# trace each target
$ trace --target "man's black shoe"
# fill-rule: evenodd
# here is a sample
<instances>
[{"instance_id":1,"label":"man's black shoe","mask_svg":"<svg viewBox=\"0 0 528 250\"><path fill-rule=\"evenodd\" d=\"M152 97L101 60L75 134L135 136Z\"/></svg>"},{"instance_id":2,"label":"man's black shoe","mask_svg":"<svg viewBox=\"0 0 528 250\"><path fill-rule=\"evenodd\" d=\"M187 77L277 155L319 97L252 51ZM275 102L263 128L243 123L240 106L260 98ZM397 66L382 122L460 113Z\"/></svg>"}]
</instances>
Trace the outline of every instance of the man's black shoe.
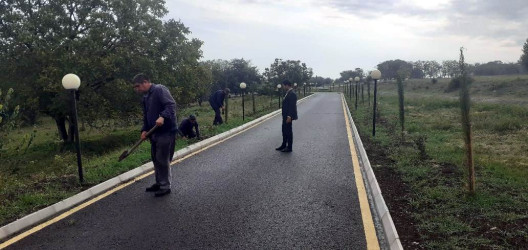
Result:
<instances>
[{"instance_id":1,"label":"man's black shoe","mask_svg":"<svg viewBox=\"0 0 528 250\"><path fill-rule=\"evenodd\" d=\"M160 190L160 186L158 184L154 184L150 187L146 188L146 192L155 192L159 190Z\"/></svg>"},{"instance_id":2,"label":"man's black shoe","mask_svg":"<svg viewBox=\"0 0 528 250\"><path fill-rule=\"evenodd\" d=\"M281 151L287 147L285 146L281 146L275 149L276 150Z\"/></svg>"},{"instance_id":3,"label":"man's black shoe","mask_svg":"<svg viewBox=\"0 0 528 250\"><path fill-rule=\"evenodd\" d=\"M292 149L290 148L285 148L280 151L282 152L292 152Z\"/></svg>"},{"instance_id":4,"label":"man's black shoe","mask_svg":"<svg viewBox=\"0 0 528 250\"><path fill-rule=\"evenodd\" d=\"M155 192L155 197L160 197L168 194L171 193L171 189L161 189Z\"/></svg>"}]
</instances>

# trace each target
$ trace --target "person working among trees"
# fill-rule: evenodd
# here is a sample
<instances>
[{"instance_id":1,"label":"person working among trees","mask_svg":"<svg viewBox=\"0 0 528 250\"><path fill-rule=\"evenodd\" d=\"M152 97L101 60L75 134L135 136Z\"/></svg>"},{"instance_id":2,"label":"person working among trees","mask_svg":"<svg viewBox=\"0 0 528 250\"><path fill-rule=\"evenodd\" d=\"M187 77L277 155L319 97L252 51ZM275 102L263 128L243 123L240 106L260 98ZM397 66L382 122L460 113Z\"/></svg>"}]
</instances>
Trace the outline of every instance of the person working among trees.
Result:
<instances>
[{"instance_id":1,"label":"person working among trees","mask_svg":"<svg viewBox=\"0 0 528 250\"><path fill-rule=\"evenodd\" d=\"M188 118L184 119L180 124L178 129L179 133L182 137L190 138L194 138L197 137L197 139L200 139L199 126L195 116L191 114ZM196 132L193 131L193 127L194 129Z\"/></svg>"},{"instance_id":2,"label":"person working among trees","mask_svg":"<svg viewBox=\"0 0 528 250\"><path fill-rule=\"evenodd\" d=\"M158 126L150 136L151 148L151 158L154 164L155 178L156 183L146 189L147 192L155 192L156 198L171 193L171 174L170 163L173 157L175 148L175 136L177 129L176 125L175 102L167 87L157 84L153 84L145 74L138 74L133 79L134 90L139 93L143 94L142 102L143 116L143 126L141 130L141 139L147 139L146 135L149 130L156 126Z\"/></svg>"},{"instance_id":3,"label":"person working among trees","mask_svg":"<svg viewBox=\"0 0 528 250\"><path fill-rule=\"evenodd\" d=\"M212 94L209 99L209 102L211 106L215 112L215 117L213 123L213 125L219 125L223 123L223 121L221 115L220 108L223 112L224 108L224 101L225 97L229 94L230 90L229 88L225 88L224 90L219 90Z\"/></svg>"}]
</instances>

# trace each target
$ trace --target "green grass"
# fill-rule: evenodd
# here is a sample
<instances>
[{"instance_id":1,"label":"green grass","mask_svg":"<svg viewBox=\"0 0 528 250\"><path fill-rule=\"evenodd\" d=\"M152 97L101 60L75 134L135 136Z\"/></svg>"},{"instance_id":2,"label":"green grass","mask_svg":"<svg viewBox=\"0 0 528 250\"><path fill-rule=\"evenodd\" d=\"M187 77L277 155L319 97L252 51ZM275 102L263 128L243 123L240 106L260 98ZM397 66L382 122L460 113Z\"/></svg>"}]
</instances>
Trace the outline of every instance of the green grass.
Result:
<instances>
[{"instance_id":1,"label":"green grass","mask_svg":"<svg viewBox=\"0 0 528 250\"><path fill-rule=\"evenodd\" d=\"M394 162L394 166L411 189L409 201L413 208L413 216L416 220L422 243L429 249L516 249L525 247L528 242L528 125L528 99L512 92L528 93L528 75L509 77L477 77L471 87L472 97L471 115L473 132L474 155L476 171L476 195L468 195L466 185L466 169L463 165L464 149L458 96L458 92L448 93L443 92L449 81L445 79L439 79L439 83L433 84L428 80L413 80L406 83L405 94L405 112L406 130L403 144L399 125L396 83L380 83L379 111L380 115L376 128L376 137L372 138L372 108L362 104L357 112L353 110L353 102L348 102L355 121L363 138L368 137L383 148ZM426 138L425 149L427 159L420 158L420 151L415 141L420 137Z\"/></svg>"},{"instance_id":2,"label":"green grass","mask_svg":"<svg viewBox=\"0 0 528 250\"><path fill-rule=\"evenodd\" d=\"M0 226L8 223L73 195L92 186L102 182L150 161L150 143L144 143L132 154L121 162L116 161L120 154L136 142L139 138L140 124L123 127L99 130L93 129L87 129L80 131L82 157L85 183L81 185L78 180L76 155L74 145L68 145L61 150L63 146L60 140L53 121L48 118L43 118L39 124L34 127L21 128L12 132L8 137L7 152L2 152L0 160ZM202 103L201 107L196 104L178 111L179 120L191 114L195 114L200 125L201 138L205 139L229 130L278 109L278 97L256 96L255 111L253 112L251 96L245 96L245 120L242 120L241 97L229 98L229 105L228 122L218 126L211 126L214 119L214 113L207 102ZM27 149L19 146L31 132L35 130L35 136L31 144ZM176 144L176 150L198 141L194 139L189 140L177 139Z\"/></svg>"}]
</instances>

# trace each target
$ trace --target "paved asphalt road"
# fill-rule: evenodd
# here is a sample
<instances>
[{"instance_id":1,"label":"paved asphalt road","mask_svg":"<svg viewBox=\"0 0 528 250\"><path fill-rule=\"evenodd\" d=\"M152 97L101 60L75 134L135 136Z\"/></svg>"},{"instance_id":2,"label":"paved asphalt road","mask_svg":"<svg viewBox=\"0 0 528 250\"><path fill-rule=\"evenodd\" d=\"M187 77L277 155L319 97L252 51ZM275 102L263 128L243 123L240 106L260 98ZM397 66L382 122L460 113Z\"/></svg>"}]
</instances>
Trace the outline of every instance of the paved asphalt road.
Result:
<instances>
[{"instance_id":1,"label":"paved asphalt road","mask_svg":"<svg viewBox=\"0 0 528 250\"><path fill-rule=\"evenodd\" d=\"M299 119L293 124L294 138L293 154L282 153L274 150L281 142L281 119L279 115L249 130L173 166L173 194L156 199L151 193L145 193L143 189L153 183L153 176L149 176L78 212L12 245L9 249L186 249L213 248L268 249L317 248L366 249L366 242L359 206L340 95L335 93L320 93L298 105Z\"/></svg>"}]
</instances>

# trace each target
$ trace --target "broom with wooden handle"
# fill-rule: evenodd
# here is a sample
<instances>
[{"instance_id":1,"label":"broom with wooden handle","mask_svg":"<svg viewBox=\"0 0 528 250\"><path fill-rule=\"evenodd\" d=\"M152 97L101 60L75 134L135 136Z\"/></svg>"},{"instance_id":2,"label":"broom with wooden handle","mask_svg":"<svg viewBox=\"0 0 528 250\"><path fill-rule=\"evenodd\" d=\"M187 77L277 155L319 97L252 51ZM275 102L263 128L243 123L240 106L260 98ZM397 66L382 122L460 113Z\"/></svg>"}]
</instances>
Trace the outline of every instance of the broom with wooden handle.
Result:
<instances>
[{"instance_id":1,"label":"broom with wooden handle","mask_svg":"<svg viewBox=\"0 0 528 250\"><path fill-rule=\"evenodd\" d=\"M140 139L129 149L124 151L119 157L118 163L119 162L121 161L130 155L142 142L146 140L147 139ZM158 129L158 125L155 125L153 128L148 131L145 137L146 138L147 138L154 132L157 127Z\"/></svg>"}]
</instances>

